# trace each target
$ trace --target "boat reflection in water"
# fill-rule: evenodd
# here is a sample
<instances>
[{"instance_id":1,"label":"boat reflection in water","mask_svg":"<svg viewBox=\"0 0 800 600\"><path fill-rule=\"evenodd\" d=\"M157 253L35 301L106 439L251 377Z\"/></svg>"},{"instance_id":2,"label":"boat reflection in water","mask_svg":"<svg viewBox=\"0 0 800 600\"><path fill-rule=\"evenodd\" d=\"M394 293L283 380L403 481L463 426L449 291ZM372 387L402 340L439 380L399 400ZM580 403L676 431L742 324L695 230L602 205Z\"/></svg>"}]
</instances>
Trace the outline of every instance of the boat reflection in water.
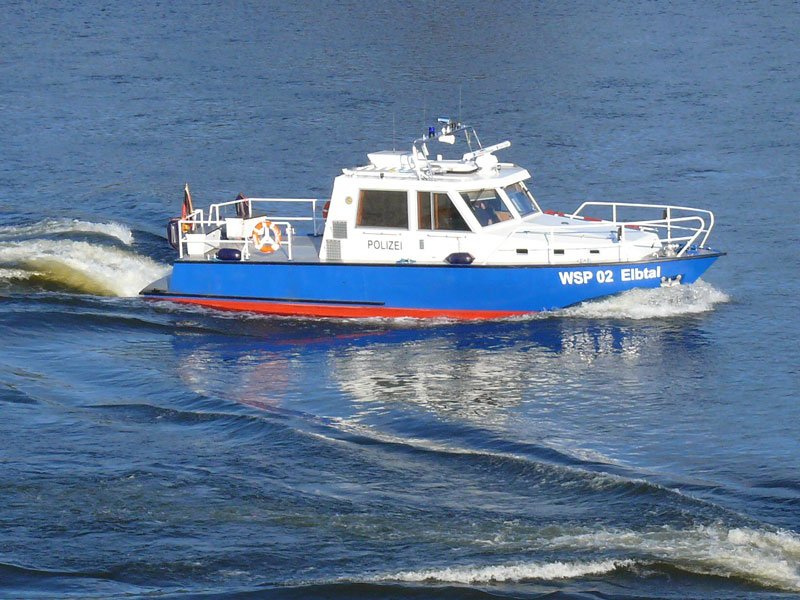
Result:
<instances>
[{"instance_id":1,"label":"boat reflection in water","mask_svg":"<svg viewBox=\"0 0 800 600\"><path fill-rule=\"evenodd\" d=\"M675 369L685 369L686 363L702 364L703 358L692 358L706 346L702 329L692 323L693 318L642 322L557 316L477 324L453 323L428 324L373 321L355 323L262 319L247 320L219 319L228 333L175 334L174 345L184 383L196 392L266 410L284 410L367 423L403 418L419 419L422 413L433 413L445 419L503 428L506 421L523 420L540 428L565 411L580 410L589 401L633 406L658 381L668 380ZM531 412L538 414L538 420L531 420Z\"/></svg>"}]
</instances>

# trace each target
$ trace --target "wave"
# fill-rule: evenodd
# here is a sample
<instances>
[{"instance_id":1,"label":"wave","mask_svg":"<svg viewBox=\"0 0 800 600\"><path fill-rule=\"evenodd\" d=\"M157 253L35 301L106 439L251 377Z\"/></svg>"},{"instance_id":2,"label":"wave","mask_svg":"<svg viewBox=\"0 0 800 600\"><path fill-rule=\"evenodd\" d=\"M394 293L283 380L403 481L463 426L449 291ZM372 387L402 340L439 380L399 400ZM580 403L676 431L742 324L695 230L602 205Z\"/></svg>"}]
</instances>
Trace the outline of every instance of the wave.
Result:
<instances>
[{"instance_id":1,"label":"wave","mask_svg":"<svg viewBox=\"0 0 800 600\"><path fill-rule=\"evenodd\" d=\"M166 274L170 268L148 258L123 249L80 241L68 240L33 239L0 243L0 280L24 280L57 286L72 291L100 295L127 297L136 296L143 287Z\"/></svg>"},{"instance_id":2,"label":"wave","mask_svg":"<svg viewBox=\"0 0 800 600\"><path fill-rule=\"evenodd\" d=\"M29 567L0 562L0 596L19 598L25 597L54 598L78 597L83 598L139 597L144 594L153 592L153 588L116 580L113 573L101 571L76 571Z\"/></svg>"},{"instance_id":3,"label":"wave","mask_svg":"<svg viewBox=\"0 0 800 600\"><path fill-rule=\"evenodd\" d=\"M607 484L639 487L644 484L649 486L654 490L667 490L661 486L637 479L626 478L607 472L596 472L590 469L598 467L605 469L619 467L610 458L597 454L570 453L550 446L498 440L494 440L493 447L464 447L453 444L452 437L467 438L477 435L483 437L484 431L464 425L459 428L453 425L448 426L446 439L438 439L434 436L424 438L418 437L401 436L376 430L355 420L335 418L326 423L337 431L348 435L349 441L371 444L378 442L403 448L410 451L458 456L473 456L477 458L507 462L506 466L515 465L522 468L531 467L547 469L569 478L578 477L586 481L593 487L600 487Z\"/></svg>"},{"instance_id":4,"label":"wave","mask_svg":"<svg viewBox=\"0 0 800 600\"><path fill-rule=\"evenodd\" d=\"M36 223L25 225L4 226L0 227L0 240L17 240L34 237L44 237L69 233L92 233L114 238L129 246L133 243L133 232L124 225L115 222L101 223L96 223L73 219L47 219Z\"/></svg>"},{"instance_id":5,"label":"wave","mask_svg":"<svg viewBox=\"0 0 800 600\"><path fill-rule=\"evenodd\" d=\"M678 570L689 574L742 580L768 588L800 593L800 536L794 532L757 530L751 528L714 525L681 530L668 528L645 532L614 530L567 533L530 540L529 545L539 545L547 550L574 553L598 552L615 557L598 560L567 562L524 562L503 565L461 566L398 572L369 579L370 581L445 582L468 584L481 584L495 582L519 582L529 580L557 580L607 574L617 570L641 567L651 572Z\"/></svg>"},{"instance_id":6,"label":"wave","mask_svg":"<svg viewBox=\"0 0 800 600\"><path fill-rule=\"evenodd\" d=\"M11 281L15 280L19 281L28 279L39 274L38 272L29 270L10 268L6 268L0 267L0 281Z\"/></svg>"},{"instance_id":7,"label":"wave","mask_svg":"<svg viewBox=\"0 0 800 600\"><path fill-rule=\"evenodd\" d=\"M700 279L693 284L650 289L636 289L603 299L587 302L552 313L556 316L587 318L612 318L639 319L664 318L709 312L718 304L729 302L731 297Z\"/></svg>"},{"instance_id":8,"label":"wave","mask_svg":"<svg viewBox=\"0 0 800 600\"><path fill-rule=\"evenodd\" d=\"M529 580L553 580L577 578L586 576L607 574L620 568L632 566L635 561L627 560L602 560L604 561L534 563L478 567L459 567L401 572L378 578L374 581L431 582L442 582L468 584L475 584L517 582Z\"/></svg>"},{"instance_id":9,"label":"wave","mask_svg":"<svg viewBox=\"0 0 800 600\"><path fill-rule=\"evenodd\" d=\"M606 531L558 536L547 541L552 548L575 549L601 549L608 551L635 553L641 557L653 561L659 561L694 574L737 578L788 591L800 591L800 536L793 532L760 530L744 527L727 528L718 524L686 530L663 529L650 532L618 531Z\"/></svg>"}]
</instances>

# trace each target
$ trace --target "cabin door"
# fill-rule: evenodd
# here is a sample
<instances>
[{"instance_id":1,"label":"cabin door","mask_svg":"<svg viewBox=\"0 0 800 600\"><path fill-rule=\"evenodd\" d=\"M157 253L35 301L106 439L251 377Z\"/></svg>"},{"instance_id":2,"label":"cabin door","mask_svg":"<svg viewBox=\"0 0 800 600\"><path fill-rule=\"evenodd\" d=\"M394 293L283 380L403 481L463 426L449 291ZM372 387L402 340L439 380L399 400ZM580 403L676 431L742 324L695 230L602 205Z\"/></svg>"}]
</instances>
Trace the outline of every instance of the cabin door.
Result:
<instances>
[{"instance_id":1,"label":"cabin door","mask_svg":"<svg viewBox=\"0 0 800 600\"><path fill-rule=\"evenodd\" d=\"M464 242L473 234L455 205L446 193L426 192L418 192L417 205L419 245L419 256L421 260L434 262L443 261L451 253L464 251Z\"/></svg>"}]
</instances>

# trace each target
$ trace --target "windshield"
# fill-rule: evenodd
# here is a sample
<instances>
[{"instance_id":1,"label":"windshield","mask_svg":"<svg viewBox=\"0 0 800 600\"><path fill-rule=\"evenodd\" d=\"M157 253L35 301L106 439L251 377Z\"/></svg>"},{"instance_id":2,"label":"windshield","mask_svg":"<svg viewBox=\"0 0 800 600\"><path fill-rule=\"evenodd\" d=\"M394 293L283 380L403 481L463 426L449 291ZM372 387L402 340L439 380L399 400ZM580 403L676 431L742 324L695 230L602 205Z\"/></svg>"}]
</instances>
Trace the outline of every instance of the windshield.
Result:
<instances>
[{"instance_id":1,"label":"windshield","mask_svg":"<svg viewBox=\"0 0 800 600\"><path fill-rule=\"evenodd\" d=\"M522 217L537 211L538 207L527 189L520 183L516 183L502 188L514 206Z\"/></svg>"},{"instance_id":2,"label":"windshield","mask_svg":"<svg viewBox=\"0 0 800 600\"><path fill-rule=\"evenodd\" d=\"M508 220L513 218L509 209L498 193L496 189L486 189L477 191L463 192L460 194L482 227Z\"/></svg>"}]
</instances>

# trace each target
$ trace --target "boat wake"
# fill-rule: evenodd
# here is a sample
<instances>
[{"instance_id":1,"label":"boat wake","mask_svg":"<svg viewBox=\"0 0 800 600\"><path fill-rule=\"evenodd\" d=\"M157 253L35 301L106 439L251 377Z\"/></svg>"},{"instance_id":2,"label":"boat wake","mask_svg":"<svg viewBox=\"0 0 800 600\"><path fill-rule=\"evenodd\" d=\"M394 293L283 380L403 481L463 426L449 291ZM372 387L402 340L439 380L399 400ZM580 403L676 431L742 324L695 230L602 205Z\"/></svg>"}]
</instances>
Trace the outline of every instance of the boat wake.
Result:
<instances>
[{"instance_id":1,"label":"boat wake","mask_svg":"<svg viewBox=\"0 0 800 600\"><path fill-rule=\"evenodd\" d=\"M526 563L480 567L460 567L402 572L375 579L375 581L430 582L439 582L469 584L502 583L518 582L532 580L553 580L579 578L591 575L600 575L609 573L621 568L633 566L635 562L631 560L605 560L601 561L571 561L567 562L555 561L547 563Z\"/></svg>"},{"instance_id":2,"label":"boat wake","mask_svg":"<svg viewBox=\"0 0 800 600\"><path fill-rule=\"evenodd\" d=\"M800 535L783 531L772 532L746 528L728 528L721 526L701 526L687 531L665 528L650 532L616 530L566 533L538 541L543 547L555 551L582 552L600 552L609 557L602 560L535 562L482 566L461 566L400 572L376 577L370 581L439 582L470 584L505 583L532 580L559 580L606 574L620 570L626 570L640 576L656 575L677 571L696 576L707 576L742 580L768 588L794 592L800 591ZM533 539L530 545L538 545Z\"/></svg>"},{"instance_id":3,"label":"boat wake","mask_svg":"<svg viewBox=\"0 0 800 600\"><path fill-rule=\"evenodd\" d=\"M731 297L701 279L693 284L650 289L634 289L617 295L594 301L587 302L552 313L557 316L585 318L613 318L638 319L665 318L709 312L718 304L729 302Z\"/></svg>"},{"instance_id":4,"label":"boat wake","mask_svg":"<svg viewBox=\"0 0 800 600\"><path fill-rule=\"evenodd\" d=\"M133 244L133 232L125 226L115 223L96 223L74 220L46 220L35 224L12 227L0 227L0 285L100 295L126 297L136 296L144 286L167 273L169 268L128 248Z\"/></svg>"},{"instance_id":5,"label":"boat wake","mask_svg":"<svg viewBox=\"0 0 800 600\"><path fill-rule=\"evenodd\" d=\"M49 237L61 234L96 234L116 239L129 247L133 242L133 234L131 230L122 224L112 222L108 223L96 223L73 219L47 219L33 224L0 227L0 242L8 240L14 240L18 241L22 239Z\"/></svg>"},{"instance_id":6,"label":"boat wake","mask_svg":"<svg viewBox=\"0 0 800 600\"><path fill-rule=\"evenodd\" d=\"M523 322L557 318L610 319L626 319L639 320L677 317L711 312L719 304L730 302L731 298L724 292L701 279L694 283L660 288L639 288L601 299L584 302L568 308L493 320L497 322ZM415 328L433 324L449 325L460 321L448 318L426 319L404 318L384 319L361 319L362 321L385 322L401 327Z\"/></svg>"}]
</instances>

